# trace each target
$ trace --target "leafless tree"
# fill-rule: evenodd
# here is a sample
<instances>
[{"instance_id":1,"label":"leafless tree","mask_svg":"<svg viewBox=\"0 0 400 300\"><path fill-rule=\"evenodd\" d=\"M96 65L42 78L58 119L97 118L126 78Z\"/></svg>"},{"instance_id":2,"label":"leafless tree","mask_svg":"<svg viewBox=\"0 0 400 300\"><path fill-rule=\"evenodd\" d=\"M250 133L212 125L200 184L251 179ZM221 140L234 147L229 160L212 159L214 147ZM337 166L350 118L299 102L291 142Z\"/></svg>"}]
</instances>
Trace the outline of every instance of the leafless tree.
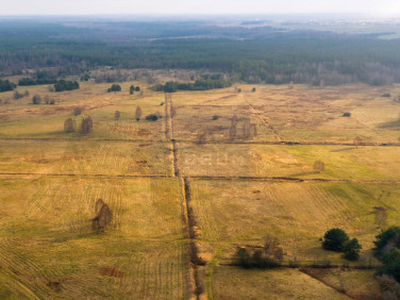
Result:
<instances>
[{"instance_id":1,"label":"leafless tree","mask_svg":"<svg viewBox=\"0 0 400 300\"><path fill-rule=\"evenodd\" d=\"M142 115L142 109L138 106L135 113L135 117L137 121L139 121Z\"/></svg>"},{"instance_id":2,"label":"leafless tree","mask_svg":"<svg viewBox=\"0 0 400 300\"><path fill-rule=\"evenodd\" d=\"M92 229L97 233L105 232L104 231L105 229L108 224L111 223L112 219L112 212L107 204L105 203L100 199L96 201L96 216L92 221Z\"/></svg>"},{"instance_id":3,"label":"leafless tree","mask_svg":"<svg viewBox=\"0 0 400 300\"><path fill-rule=\"evenodd\" d=\"M65 119L64 126L64 131L67 132L74 132L75 130L76 124L74 120L70 118L69 117L66 121Z\"/></svg>"},{"instance_id":4,"label":"leafless tree","mask_svg":"<svg viewBox=\"0 0 400 300\"><path fill-rule=\"evenodd\" d=\"M117 109L117 111L115 111L114 118L117 122L120 118L120 113Z\"/></svg>"},{"instance_id":5,"label":"leafless tree","mask_svg":"<svg viewBox=\"0 0 400 300\"><path fill-rule=\"evenodd\" d=\"M84 118L81 123L80 129L82 134L89 134L93 126L93 122L91 117L89 116L85 118Z\"/></svg>"},{"instance_id":6,"label":"leafless tree","mask_svg":"<svg viewBox=\"0 0 400 300\"><path fill-rule=\"evenodd\" d=\"M230 139L233 140L236 138L236 125L231 125L229 132Z\"/></svg>"}]
</instances>

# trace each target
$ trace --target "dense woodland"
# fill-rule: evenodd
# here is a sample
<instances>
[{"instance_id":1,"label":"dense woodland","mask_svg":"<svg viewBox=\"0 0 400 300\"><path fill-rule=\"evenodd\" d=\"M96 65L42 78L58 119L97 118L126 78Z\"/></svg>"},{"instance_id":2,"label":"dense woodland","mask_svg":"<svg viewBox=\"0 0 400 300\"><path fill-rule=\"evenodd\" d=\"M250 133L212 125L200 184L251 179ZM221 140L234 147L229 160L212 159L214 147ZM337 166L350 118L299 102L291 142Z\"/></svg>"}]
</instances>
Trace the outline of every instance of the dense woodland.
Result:
<instances>
[{"instance_id":1,"label":"dense woodland","mask_svg":"<svg viewBox=\"0 0 400 300\"><path fill-rule=\"evenodd\" d=\"M65 75L82 75L88 70L103 66L110 66L118 68L177 69L194 69L227 74L233 82L239 80L251 83L306 83L316 85L336 85L357 82L363 82L374 85L382 85L400 82L400 40L382 40L376 35L348 35L325 32L280 30L279 28L263 27L248 28L239 26L226 28L201 22L89 22L79 28L72 24L54 23L50 24L37 21L0 21L0 76L21 75L27 69L49 69L53 78L33 78L34 83L48 83ZM27 80L20 82L20 85L33 84Z\"/></svg>"}]
</instances>

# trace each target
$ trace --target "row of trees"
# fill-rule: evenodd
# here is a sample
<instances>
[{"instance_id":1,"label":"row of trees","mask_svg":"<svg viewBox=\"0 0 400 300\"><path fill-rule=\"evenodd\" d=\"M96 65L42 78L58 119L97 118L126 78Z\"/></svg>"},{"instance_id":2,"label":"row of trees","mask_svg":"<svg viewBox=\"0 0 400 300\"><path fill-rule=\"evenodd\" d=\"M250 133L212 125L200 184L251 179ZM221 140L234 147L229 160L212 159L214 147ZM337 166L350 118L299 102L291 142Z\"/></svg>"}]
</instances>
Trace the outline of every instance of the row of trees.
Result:
<instances>
[{"instance_id":1,"label":"row of trees","mask_svg":"<svg viewBox=\"0 0 400 300\"><path fill-rule=\"evenodd\" d=\"M59 80L54 86L54 88L56 92L68 91L70 90L79 89L79 83L75 81L71 81Z\"/></svg>"},{"instance_id":2,"label":"row of trees","mask_svg":"<svg viewBox=\"0 0 400 300\"><path fill-rule=\"evenodd\" d=\"M232 84L229 80L223 79L221 74L216 74L210 75L202 75L201 79L197 79L194 83L181 83L174 81L170 81L166 83L163 87L164 92L175 92L179 90L207 90L219 88L223 88L231 86Z\"/></svg>"}]
</instances>

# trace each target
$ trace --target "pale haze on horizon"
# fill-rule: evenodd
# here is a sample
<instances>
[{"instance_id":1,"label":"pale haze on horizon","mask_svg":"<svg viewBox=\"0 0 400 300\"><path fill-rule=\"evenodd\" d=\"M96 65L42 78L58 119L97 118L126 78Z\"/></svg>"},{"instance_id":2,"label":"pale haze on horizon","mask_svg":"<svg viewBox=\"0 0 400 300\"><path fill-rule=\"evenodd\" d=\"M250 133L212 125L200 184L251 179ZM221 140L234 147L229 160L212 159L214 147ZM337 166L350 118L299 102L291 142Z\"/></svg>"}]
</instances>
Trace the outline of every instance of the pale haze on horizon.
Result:
<instances>
[{"instance_id":1,"label":"pale haze on horizon","mask_svg":"<svg viewBox=\"0 0 400 300\"><path fill-rule=\"evenodd\" d=\"M248 0L173 0L168 1L154 0L141 1L123 0L71 0L67 1L63 0L14 0L12 1L5 1L2 5L0 15L4 16L23 15L110 15L114 14L127 15L183 15L185 14L196 15L202 14L206 15L221 14L227 15L232 14L256 14L258 15L277 14L352 13L375 15L381 15L400 16L400 0L337 0L333 1L313 0L280 0L276 1Z\"/></svg>"}]
</instances>

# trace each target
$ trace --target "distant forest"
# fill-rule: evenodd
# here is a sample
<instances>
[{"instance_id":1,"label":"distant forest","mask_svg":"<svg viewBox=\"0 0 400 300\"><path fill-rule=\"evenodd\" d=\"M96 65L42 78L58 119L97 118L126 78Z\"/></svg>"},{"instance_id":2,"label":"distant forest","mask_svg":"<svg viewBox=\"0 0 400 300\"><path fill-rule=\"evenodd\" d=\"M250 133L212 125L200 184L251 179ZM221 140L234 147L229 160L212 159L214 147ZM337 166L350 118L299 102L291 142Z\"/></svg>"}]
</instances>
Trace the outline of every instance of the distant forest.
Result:
<instances>
[{"instance_id":1,"label":"distant forest","mask_svg":"<svg viewBox=\"0 0 400 300\"><path fill-rule=\"evenodd\" d=\"M315 85L337 85L356 82L362 82L374 85L383 85L400 82L400 40L381 40L375 34L357 35L350 35L311 31L292 31L266 26L245 27L240 25L223 27L203 21L193 22L109 22L103 21L71 22L40 21L36 20L22 21L1 20L0 25L0 76L20 75L27 69L41 70L51 67L57 78L69 75L80 75L92 69L103 66L111 66L116 68L179 69L201 70L211 72L228 74L232 81L242 81L250 83L305 83Z\"/></svg>"}]
</instances>

